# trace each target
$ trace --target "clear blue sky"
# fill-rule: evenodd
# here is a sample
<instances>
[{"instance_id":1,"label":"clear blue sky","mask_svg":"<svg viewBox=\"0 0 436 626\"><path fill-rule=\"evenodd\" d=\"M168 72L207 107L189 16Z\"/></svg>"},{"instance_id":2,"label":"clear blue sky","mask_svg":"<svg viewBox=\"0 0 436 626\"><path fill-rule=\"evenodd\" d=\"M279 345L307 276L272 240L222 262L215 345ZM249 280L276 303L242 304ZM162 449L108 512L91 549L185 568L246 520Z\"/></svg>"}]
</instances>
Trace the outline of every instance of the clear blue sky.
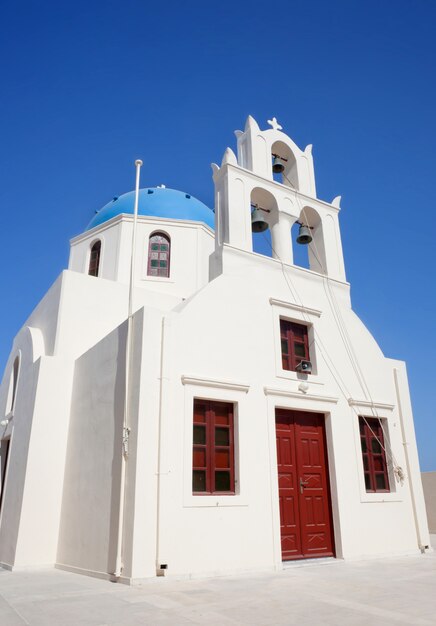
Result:
<instances>
[{"instance_id":1,"label":"clear blue sky","mask_svg":"<svg viewBox=\"0 0 436 626\"><path fill-rule=\"evenodd\" d=\"M219 162L227 145L234 146L233 129L241 129L249 112L263 125L274 115L301 148L312 142L319 198L328 200L342 194L341 224L347 274L352 286L352 304L388 356L407 360L422 469L436 470L435 261L435 116L436 4L430 0L383 2L367 1L207 2L151 2L133 0L95 2L3 1L0 24L1 92L1 243L0 248L1 282L0 370L4 367L13 337L36 304L67 263L70 238L82 231L96 210L115 196L134 188L134 158L144 159L142 186L163 184L189 192L212 207L213 197L210 162Z\"/></svg>"}]
</instances>

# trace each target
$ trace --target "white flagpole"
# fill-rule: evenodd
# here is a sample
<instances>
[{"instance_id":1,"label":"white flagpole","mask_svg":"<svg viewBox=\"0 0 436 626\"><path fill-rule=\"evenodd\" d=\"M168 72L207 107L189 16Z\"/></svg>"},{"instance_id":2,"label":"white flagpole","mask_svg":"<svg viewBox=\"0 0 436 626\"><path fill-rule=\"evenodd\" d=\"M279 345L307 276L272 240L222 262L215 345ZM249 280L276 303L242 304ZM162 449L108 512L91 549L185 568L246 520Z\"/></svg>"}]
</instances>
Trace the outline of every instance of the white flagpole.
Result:
<instances>
[{"instance_id":1,"label":"white flagpole","mask_svg":"<svg viewBox=\"0 0 436 626\"><path fill-rule=\"evenodd\" d=\"M140 169L143 164L142 160L139 159L135 161L136 171L135 199L134 206L133 230L132 233L131 258L129 289L129 300L128 317L131 318L133 311L133 291L135 263L135 247L136 241L137 219L138 215L139 193Z\"/></svg>"},{"instance_id":2,"label":"white flagpole","mask_svg":"<svg viewBox=\"0 0 436 626\"><path fill-rule=\"evenodd\" d=\"M123 545L124 523L124 516L126 493L126 466L129 452L128 448L130 431L129 422L129 406L130 376L131 358L133 335L132 331L133 319L133 307L134 293L136 238L139 196L140 169L143 164L142 159L135 160L136 172L135 197L133 218L130 267L127 326L126 347L125 370L125 385L124 408L122 438L121 468L120 483L119 518L118 527L116 561L114 575L118 580L123 571Z\"/></svg>"}]
</instances>

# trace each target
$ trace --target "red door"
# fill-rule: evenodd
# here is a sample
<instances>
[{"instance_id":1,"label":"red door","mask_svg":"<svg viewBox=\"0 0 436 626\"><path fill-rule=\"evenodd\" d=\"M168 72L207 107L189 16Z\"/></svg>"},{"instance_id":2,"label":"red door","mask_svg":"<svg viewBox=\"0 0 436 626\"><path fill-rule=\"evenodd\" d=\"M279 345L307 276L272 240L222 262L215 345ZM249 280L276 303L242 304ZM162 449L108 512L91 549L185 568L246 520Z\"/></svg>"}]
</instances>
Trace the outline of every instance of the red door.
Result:
<instances>
[{"instance_id":1,"label":"red door","mask_svg":"<svg viewBox=\"0 0 436 626\"><path fill-rule=\"evenodd\" d=\"M322 414L276 409L276 431L282 555L283 560L330 556L334 555L330 499L327 472L327 462L324 419Z\"/></svg>"}]
</instances>

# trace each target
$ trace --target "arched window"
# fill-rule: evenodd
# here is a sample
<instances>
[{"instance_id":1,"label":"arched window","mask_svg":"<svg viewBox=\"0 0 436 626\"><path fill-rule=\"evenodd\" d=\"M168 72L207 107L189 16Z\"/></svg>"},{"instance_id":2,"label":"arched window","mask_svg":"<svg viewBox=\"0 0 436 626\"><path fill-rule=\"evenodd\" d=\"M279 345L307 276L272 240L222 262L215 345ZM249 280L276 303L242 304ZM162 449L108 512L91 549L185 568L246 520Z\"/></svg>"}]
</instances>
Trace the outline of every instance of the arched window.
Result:
<instances>
[{"instance_id":1,"label":"arched window","mask_svg":"<svg viewBox=\"0 0 436 626\"><path fill-rule=\"evenodd\" d=\"M15 400L17 387L19 367L19 356L17 356L14 361L14 362L11 374L10 382L9 386L8 399L6 407L6 415L12 412L14 409Z\"/></svg>"},{"instance_id":2,"label":"arched window","mask_svg":"<svg viewBox=\"0 0 436 626\"><path fill-rule=\"evenodd\" d=\"M149 239L148 262L147 275L150 276L169 277L170 273L170 238L164 233L158 232L151 235Z\"/></svg>"},{"instance_id":3,"label":"arched window","mask_svg":"<svg viewBox=\"0 0 436 626\"><path fill-rule=\"evenodd\" d=\"M100 260L101 246L101 241L97 240L92 246L91 250L90 255L89 267L88 274L92 276L98 276Z\"/></svg>"}]
</instances>

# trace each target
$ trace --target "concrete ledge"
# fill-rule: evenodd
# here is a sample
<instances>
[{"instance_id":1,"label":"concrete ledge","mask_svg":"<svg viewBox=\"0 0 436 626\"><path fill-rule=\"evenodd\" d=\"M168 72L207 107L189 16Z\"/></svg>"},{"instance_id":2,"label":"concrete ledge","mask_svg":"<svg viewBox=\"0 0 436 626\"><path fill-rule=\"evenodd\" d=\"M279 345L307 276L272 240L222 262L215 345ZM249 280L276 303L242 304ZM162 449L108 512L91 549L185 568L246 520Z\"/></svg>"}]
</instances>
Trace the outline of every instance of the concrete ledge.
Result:
<instances>
[{"instance_id":1,"label":"concrete ledge","mask_svg":"<svg viewBox=\"0 0 436 626\"><path fill-rule=\"evenodd\" d=\"M109 573L86 569L64 564L56 563L53 568L73 573L87 576L111 582L117 582L128 585L132 584L133 579L126 577L121 576L117 577Z\"/></svg>"}]
</instances>

